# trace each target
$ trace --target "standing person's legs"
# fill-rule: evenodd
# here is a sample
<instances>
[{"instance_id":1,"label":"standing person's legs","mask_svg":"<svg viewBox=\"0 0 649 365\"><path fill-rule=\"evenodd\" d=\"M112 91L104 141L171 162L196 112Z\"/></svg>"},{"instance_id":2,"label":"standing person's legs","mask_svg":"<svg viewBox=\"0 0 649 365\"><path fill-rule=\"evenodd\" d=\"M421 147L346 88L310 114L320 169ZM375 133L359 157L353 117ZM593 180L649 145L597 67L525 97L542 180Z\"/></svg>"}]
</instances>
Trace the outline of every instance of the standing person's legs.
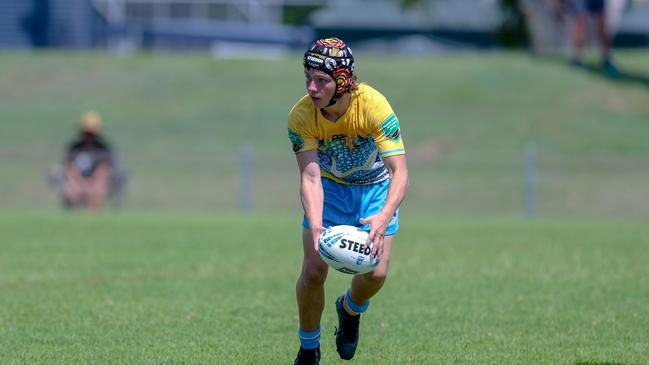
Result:
<instances>
[{"instance_id":1,"label":"standing person's legs","mask_svg":"<svg viewBox=\"0 0 649 365\"><path fill-rule=\"evenodd\" d=\"M597 30L598 42L599 42L600 50L603 59L608 59L610 54L610 50L611 38L609 32L605 14L602 12L593 14L594 19Z\"/></svg>"},{"instance_id":2,"label":"standing person's legs","mask_svg":"<svg viewBox=\"0 0 649 365\"><path fill-rule=\"evenodd\" d=\"M611 77L619 77L619 71L611 59L611 50L612 37L609 28L606 13L606 0L588 0L588 10L592 15L597 31L597 37L604 71Z\"/></svg>"},{"instance_id":3,"label":"standing person's legs","mask_svg":"<svg viewBox=\"0 0 649 365\"><path fill-rule=\"evenodd\" d=\"M582 53L586 43L587 35L587 19L586 0L568 0L567 4L569 16L569 23L570 35L572 50L572 62L577 65L581 65L581 61Z\"/></svg>"},{"instance_id":4,"label":"standing person's legs","mask_svg":"<svg viewBox=\"0 0 649 365\"><path fill-rule=\"evenodd\" d=\"M583 50L585 47L587 36L587 17L583 14L575 14L573 18L572 29L571 33L573 41L573 61L578 64L582 63L581 62Z\"/></svg>"},{"instance_id":5,"label":"standing person's legs","mask_svg":"<svg viewBox=\"0 0 649 365\"><path fill-rule=\"evenodd\" d=\"M606 5L605 0L588 0L588 10L593 18L597 32L597 37L601 54L603 60L608 60L610 53L611 36L608 27L606 13Z\"/></svg>"}]
</instances>

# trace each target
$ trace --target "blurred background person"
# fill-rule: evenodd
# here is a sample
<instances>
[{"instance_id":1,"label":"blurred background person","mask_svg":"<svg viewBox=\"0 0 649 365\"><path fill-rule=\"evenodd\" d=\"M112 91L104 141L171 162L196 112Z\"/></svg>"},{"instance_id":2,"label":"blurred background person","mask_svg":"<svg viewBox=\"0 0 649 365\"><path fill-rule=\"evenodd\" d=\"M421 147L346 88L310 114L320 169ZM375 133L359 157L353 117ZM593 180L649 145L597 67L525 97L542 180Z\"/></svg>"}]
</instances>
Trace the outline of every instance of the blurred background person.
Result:
<instances>
[{"instance_id":1,"label":"blurred background person","mask_svg":"<svg viewBox=\"0 0 649 365\"><path fill-rule=\"evenodd\" d=\"M602 66L605 72L610 76L615 77L619 76L619 71L611 59L611 47L612 37L607 20L606 12L607 0L565 0L570 20L572 46L573 48L572 63L577 66L582 66L582 54L587 42L588 28L588 20L591 19L596 30L597 40L602 61Z\"/></svg>"},{"instance_id":2,"label":"blurred background person","mask_svg":"<svg viewBox=\"0 0 649 365\"><path fill-rule=\"evenodd\" d=\"M33 3L31 11L22 18L21 23L22 28L27 34L33 47L39 48L48 46L49 41L50 13L51 13L49 0L33 0L32 3Z\"/></svg>"},{"instance_id":3,"label":"blurred background person","mask_svg":"<svg viewBox=\"0 0 649 365\"><path fill-rule=\"evenodd\" d=\"M110 194L121 191L125 181L125 177L120 167L114 150L101 134L102 120L99 114L93 111L88 111L81 117L80 132L78 136L67 148L63 168L57 167L51 169L48 176L50 184L61 196L65 207L70 209L79 208L88 208L92 210L98 210L102 208Z\"/></svg>"}]
</instances>

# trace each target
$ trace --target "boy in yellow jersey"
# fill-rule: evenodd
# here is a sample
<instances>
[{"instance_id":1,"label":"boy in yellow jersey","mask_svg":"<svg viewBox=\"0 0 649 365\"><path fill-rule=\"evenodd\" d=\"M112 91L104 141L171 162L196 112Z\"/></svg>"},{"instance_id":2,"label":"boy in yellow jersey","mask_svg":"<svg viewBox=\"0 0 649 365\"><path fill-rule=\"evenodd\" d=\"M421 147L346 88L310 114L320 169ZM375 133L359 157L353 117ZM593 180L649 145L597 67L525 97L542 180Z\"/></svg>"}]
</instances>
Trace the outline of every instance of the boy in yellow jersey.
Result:
<instances>
[{"instance_id":1,"label":"boy in yellow jersey","mask_svg":"<svg viewBox=\"0 0 649 365\"><path fill-rule=\"evenodd\" d=\"M300 194L304 211L303 230L302 234L304 255L301 273L296 285L299 320L300 349L294 364L319 364L320 321L324 306L324 284L329 268L318 256L318 239L326 227L336 225L351 225L360 227L369 232L368 241L373 242L372 255L382 257L379 265L373 272L354 276L349 289L335 301L339 322L336 334L336 348L341 358L348 360L354 356L358 342L360 313L367 311L370 299L378 292L385 281L395 233L398 229L399 206L406 195L408 184L408 172L399 122L386 98L367 84L357 84L354 72L354 60L351 50L339 38L328 38L315 41L305 52L303 60L307 94L294 105L288 116L288 132L296 157L301 178Z\"/></svg>"}]
</instances>

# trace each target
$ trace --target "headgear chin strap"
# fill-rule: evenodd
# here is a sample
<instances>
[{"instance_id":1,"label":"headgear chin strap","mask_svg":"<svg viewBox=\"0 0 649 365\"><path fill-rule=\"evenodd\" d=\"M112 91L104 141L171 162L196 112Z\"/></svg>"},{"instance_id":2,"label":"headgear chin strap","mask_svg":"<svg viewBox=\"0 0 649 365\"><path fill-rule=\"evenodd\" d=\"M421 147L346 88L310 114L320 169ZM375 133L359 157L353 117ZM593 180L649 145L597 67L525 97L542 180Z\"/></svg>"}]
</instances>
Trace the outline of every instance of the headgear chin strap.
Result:
<instances>
[{"instance_id":1,"label":"headgear chin strap","mask_svg":"<svg viewBox=\"0 0 649 365\"><path fill-rule=\"evenodd\" d=\"M305 68L311 68L319 70L331 76L336 81L336 89L334 95L327 106L333 105L344 94L351 91L354 68L354 61L351 49L339 38L324 38L316 41L308 48L304 55L303 64Z\"/></svg>"}]
</instances>

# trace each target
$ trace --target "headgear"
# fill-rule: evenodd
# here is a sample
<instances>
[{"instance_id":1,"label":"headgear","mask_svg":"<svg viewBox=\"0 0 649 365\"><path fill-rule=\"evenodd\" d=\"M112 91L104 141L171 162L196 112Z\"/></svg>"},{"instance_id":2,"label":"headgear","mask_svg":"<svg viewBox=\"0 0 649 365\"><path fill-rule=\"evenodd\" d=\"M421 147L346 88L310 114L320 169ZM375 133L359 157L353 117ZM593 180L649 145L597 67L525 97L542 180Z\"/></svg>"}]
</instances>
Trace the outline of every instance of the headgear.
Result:
<instances>
[{"instance_id":1,"label":"headgear","mask_svg":"<svg viewBox=\"0 0 649 365\"><path fill-rule=\"evenodd\" d=\"M338 99L345 93L351 91L352 85L352 78L354 70L354 60L351 49L339 38L324 38L316 41L308 48L304 54L303 64L305 68L311 68L319 70L331 76L336 81L336 89L334 95L328 105L329 106L335 104Z\"/></svg>"}]
</instances>

